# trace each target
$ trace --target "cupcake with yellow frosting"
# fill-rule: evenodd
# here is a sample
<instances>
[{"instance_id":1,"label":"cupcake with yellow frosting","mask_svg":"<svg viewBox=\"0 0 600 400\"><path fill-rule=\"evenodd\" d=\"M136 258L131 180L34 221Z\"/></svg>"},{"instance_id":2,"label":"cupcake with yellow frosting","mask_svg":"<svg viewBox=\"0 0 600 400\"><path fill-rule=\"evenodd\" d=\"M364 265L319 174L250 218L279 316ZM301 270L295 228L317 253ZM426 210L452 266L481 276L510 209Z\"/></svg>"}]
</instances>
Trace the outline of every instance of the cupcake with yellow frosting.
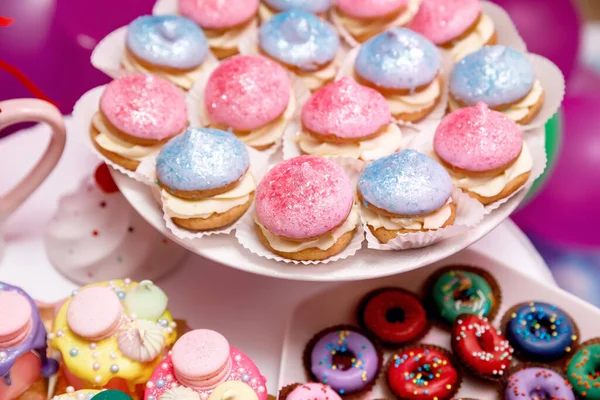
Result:
<instances>
[{"instance_id":1,"label":"cupcake with yellow frosting","mask_svg":"<svg viewBox=\"0 0 600 400\"><path fill-rule=\"evenodd\" d=\"M75 291L64 303L55 316L52 333L48 335L50 346L60 352L63 360L62 373L66 383L76 389L117 389L129 394L135 399L139 399L145 384L169 347L175 342L177 336L176 325L167 307L168 299L164 292L150 281L134 282L127 279L92 284Z\"/></svg>"}]
</instances>

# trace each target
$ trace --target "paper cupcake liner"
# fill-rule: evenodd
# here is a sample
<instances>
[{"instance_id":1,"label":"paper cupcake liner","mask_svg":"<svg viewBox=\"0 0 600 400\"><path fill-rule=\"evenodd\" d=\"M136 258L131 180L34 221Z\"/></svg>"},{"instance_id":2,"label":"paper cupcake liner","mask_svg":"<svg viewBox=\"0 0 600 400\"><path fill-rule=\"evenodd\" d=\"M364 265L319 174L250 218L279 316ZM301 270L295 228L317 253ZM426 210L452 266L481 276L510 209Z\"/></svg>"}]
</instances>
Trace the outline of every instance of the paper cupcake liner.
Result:
<instances>
[{"instance_id":1,"label":"paper cupcake liner","mask_svg":"<svg viewBox=\"0 0 600 400\"><path fill-rule=\"evenodd\" d=\"M167 228L176 236L181 239L195 239L218 234L230 234L241 222L244 216L232 224L222 228L204 231L193 231L180 227L173 222L162 202L160 195L161 190L156 179L156 162L157 154L143 160L136 172L143 178L145 182L150 182L152 188L153 196L157 201L163 212L163 219ZM257 185L266 172L268 164L268 156L252 148L246 146L250 160L250 172L254 178ZM250 207L246 214L253 208Z\"/></svg>"},{"instance_id":2,"label":"paper cupcake liner","mask_svg":"<svg viewBox=\"0 0 600 400\"><path fill-rule=\"evenodd\" d=\"M120 172L137 181L147 184L149 183L144 177L135 171L131 171L112 161L98 151L94 144L90 135L90 128L94 114L98 111L100 98L104 90L106 85L104 85L92 89L87 92L78 100L74 106L72 116L73 114L74 125L76 128L72 130L81 141L95 154L102 160L113 168Z\"/></svg>"},{"instance_id":3,"label":"paper cupcake liner","mask_svg":"<svg viewBox=\"0 0 600 400\"><path fill-rule=\"evenodd\" d=\"M440 74L442 79L441 92L440 97L437 104L431 112L424 118L420 121L415 123L398 119L396 121L399 125L403 125L415 127L415 129L420 130L423 125L429 121L442 119L446 113L448 106L449 93L448 86L448 81L453 63L451 57L448 53L440 51L441 57L441 70ZM336 80L346 76L353 77L356 81L356 76L354 72L354 64L361 47L357 46L348 52L338 73L335 78Z\"/></svg>"},{"instance_id":4,"label":"paper cupcake liner","mask_svg":"<svg viewBox=\"0 0 600 400\"><path fill-rule=\"evenodd\" d=\"M190 122L192 126L207 127L210 125L210 120L206 110L204 99L204 94L207 83L211 74L207 74L197 81L188 93L188 109L194 111L190 111ZM292 120L299 111L300 107L299 105L304 103L310 96L310 91L304 85L301 80L294 75L290 73L293 94L296 104ZM261 152L269 156L275 154L281 146L286 127L282 135L272 146Z\"/></svg>"},{"instance_id":5,"label":"paper cupcake liner","mask_svg":"<svg viewBox=\"0 0 600 400\"><path fill-rule=\"evenodd\" d=\"M122 76L142 73L138 71L127 70L120 64L126 50L126 44L127 26L123 26L113 31L106 36L97 44L92 53L91 58L91 62L94 67L114 79ZM218 64L218 60L210 51L202 65L202 71L199 76L198 80L205 75L209 75Z\"/></svg>"},{"instance_id":6,"label":"paper cupcake liner","mask_svg":"<svg viewBox=\"0 0 600 400\"><path fill-rule=\"evenodd\" d=\"M533 166L529 178L524 185L508 196L484 207L485 215L489 214L496 209L497 209L523 190L528 190L533 184L536 179L542 174L546 167L547 159L545 149L545 131L544 126L531 130L524 134L524 140L531 154L533 161ZM433 149L433 140L438 123L440 122L432 122L426 125L419 136L415 137L408 147L419 151L435 159L438 159Z\"/></svg>"},{"instance_id":7,"label":"paper cupcake liner","mask_svg":"<svg viewBox=\"0 0 600 400\"><path fill-rule=\"evenodd\" d=\"M178 14L178 9L177 0L157 0L152 10L152 15L169 15Z\"/></svg>"},{"instance_id":8,"label":"paper cupcake liner","mask_svg":"<svg viewBox=\"0 0 600 400\"><path fill-rule=\"evenodd\" d=\"M484 216L484 209L481 204L464 193L459 189L455 188L451 196L456 206L456 217L453 225L435 230L425 231L419 231L411 233L400 234L396 238L391 240L386 244L381 243L373 234L369 229L361 211L361 219L367 242L368 248L372 249L388 251L393 250L404 250L414 248L420 248L428 246L445 239L458 235L463 234L473 227L480 223Z\"/></svg>"},{"instance_id":9,"label":"paper cupcake liner","mask_svg":"<svg viewBox=\"0 0 600 400\"><path fill-rule=\"evenodd\" d=\"M345 249L341 252L324 260L314 261L300 261L288 259L275 254L265 247L260 241L256 232L254 219L256 214L253 205L250 210L244 216L236 230L235 235L239 243L250 252L264 258L280 262L297 264L310 265L324 264L348 258L354 255L361 249L364 238L362 225L358 222L353 238Z\"/></svg>"}]
</instances>

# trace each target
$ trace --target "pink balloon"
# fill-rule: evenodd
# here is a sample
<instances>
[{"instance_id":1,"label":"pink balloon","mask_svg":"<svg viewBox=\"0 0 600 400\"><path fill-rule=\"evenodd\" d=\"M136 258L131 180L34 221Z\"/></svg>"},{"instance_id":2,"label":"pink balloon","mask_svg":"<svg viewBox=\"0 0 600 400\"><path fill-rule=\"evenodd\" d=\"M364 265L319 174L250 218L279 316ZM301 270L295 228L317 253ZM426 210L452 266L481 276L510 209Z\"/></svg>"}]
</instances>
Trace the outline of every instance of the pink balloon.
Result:
<instances>
[{"instance_id":1,"label":"pink balloon","mask_svg":"<svg viewBox=\"0 0 600 400\"><path fill-rule=\"evenodd\" d=\"M546 186L533 201L514 216L514 220L525 230L536 234L552 242L570 245L585 245L600 246L600 236L598 232L600 219L600 95L568 96L563 103L564 141L556 166Z\"/></svg>"},{"instance_id":2,"label":"pink balloon","mask_svg":"<svg viewBox=\"0 0 600 400\"><path fill-rule=\"evenodd\" d=\"M568 78L575 65L579 48L581 21L574 3L570 0L492 0L503 7L510 15L531 52L543 55L551 60L562 70L564 75Z\"/></svg>"}]
</instances>

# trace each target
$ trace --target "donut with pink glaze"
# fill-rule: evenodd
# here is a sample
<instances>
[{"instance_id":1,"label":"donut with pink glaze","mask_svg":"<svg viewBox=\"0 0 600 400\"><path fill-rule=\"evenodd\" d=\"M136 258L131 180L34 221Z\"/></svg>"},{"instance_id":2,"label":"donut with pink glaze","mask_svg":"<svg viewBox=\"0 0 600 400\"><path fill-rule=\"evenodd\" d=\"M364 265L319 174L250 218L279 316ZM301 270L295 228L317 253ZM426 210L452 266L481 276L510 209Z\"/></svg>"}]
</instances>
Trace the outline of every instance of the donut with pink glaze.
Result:
<instances>
[{"instance_id":1,"label":"donut with pink glaze","mask_svg":"<svg viewBox=\"0 0 600 400\"><path fill-rule=\"evenodd\" d=\"M184 334L173 346L172 353L157 366L146 386L144 400L154 400L162 398L177 398L177 392L195 392L203 399L207 399L214 389L222 383L229 381L240 381L245 383L253 389L259 400L267 400L266 380L252 360L239 350L230 346L226 338L217 332L209 330L199 329Z\"/></svg>"},{"instance_id":2,"label":"donut with pink glaze","mask_svg":"<svg viewBox=\"0 0 600 400\"><path fill-rule=\"evenodd\" d=\"M483 103L479 103L475 106L459 109L444 117L436 130L434 138L434 148L437 155L448 165L453 168L469 172L480 173L492 172L506 167L517 159L523 147L523 138L522 133L517 124L501 113L490 109Z\"/></svg>"},{"instance_id":3,"label":"donut with pink glaze","mask_svg":"<svg viewBox=\"0 0 600 400\"><path fill-rule=\"evenodd\" d=\"M359 19L371 19L388 16L399 12L408 5L408 0L337 0L336 5L341 12L351 17Z\"/></svg>"},{"instance_id":4,"label":"donut with pink glaze","mask_svg":"<svg viewBox=\"0 0 600 400\"><path fill-rule=\"evenodd\" d=\"M410 24L409 28L421 34L437 45L443 45L453 41L471 28L478 19L482 11L481 0L423 0L421 4L418 12Z\"/></svg>"},{"instance_id":5,"label":"donut with pink glaze","mask_svg":"<svg viewBox=\"0 0 600 400\"><path fill-rule=\"evenodd\" d=\"M352 77L345 77L337 81L330 83L310 97L303 107L301 117L303 126L321 139L328 141L355 141L374 136L384 126L390 123L391 115L388 103L384 96L374 89L358 84Z\"/></svg>"},{"instance_id":6,"label":"donut with pink glaze","mask_svg":"<svg viewBox=\"0 0 600 400\"><path fill-rule=\"evenodd\" d=\"M238 131L247 132L261 127L273 121L282 115L288 106L291 88L290 80L285 69L278 64L262 56L244 55L238 55L230 58L221 63L212 73L207 83L204 93L206 108L211 123Z\"/></svg>"},{"instance_id":7,"label":"donut with pink glaze","mask_svg":"<svg viewBox=\"0 0 600 400\"><path fill-rule=\"evenodd\" d=\"M186 128L188 123L186 102L182 91L168 81L152 75L133 74L118 78L107 85L100 99L100 110L104 118L116 129L115 133L132 143L149 145L158 144L180 133Z\"/></svg>"},{"instance_id":8,"label":"donut with pink glaze","mask_svg":"<svg viewBox=\"0 0 600 400\"><path fill-rule=\"evenodd\" d=\"M178 0L179 13L184 16L193 20L203 28L208 29L220 30L234 27L240 25L249 20L257 13L260 0Z\"/></svg>"},{"instance_id":9,"label":"donut with pink glaze","mask_svg":"<svg viewBox=\"0 0 600 400\"><path fill-rule=\"evenodd\" d=\"M286 160L274 166L263 178L256 190L256 212L259 222L269 231L275 235L292 240L303 240L317 237L333 230L344 222L352 209L354 190L351 180L339 165L331 161L321 157L307 155Z\"/></svg>"}]
</instances>

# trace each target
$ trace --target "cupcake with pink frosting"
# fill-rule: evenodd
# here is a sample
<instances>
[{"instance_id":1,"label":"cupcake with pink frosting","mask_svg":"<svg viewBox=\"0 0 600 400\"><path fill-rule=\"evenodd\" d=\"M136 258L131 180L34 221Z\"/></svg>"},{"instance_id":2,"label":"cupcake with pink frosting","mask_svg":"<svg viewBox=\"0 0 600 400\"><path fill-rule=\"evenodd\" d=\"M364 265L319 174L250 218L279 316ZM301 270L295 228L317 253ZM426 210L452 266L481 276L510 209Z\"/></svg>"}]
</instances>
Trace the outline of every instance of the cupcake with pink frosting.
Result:
<instances>
[{"instance_id":1,"label":"cupcake with pink frosting","mask_svg":"<svg viewBox=\"0 0 600 400\"><path fill-rule=\"evenodd\" d=\"M301 131L296 138L297 144L302 153L328 157L348 157L368 161L389 155L397 151L402 147L403 139L402 133L399 127L391 121L391 115L390 108L384 96L375 90L359 84L352 77L344 77L339 80L331 83L312 95L310 99L303 106L301 116Z\"/></svg>"},{"instance_id":2,"label":"cupcake with pink frosting","mask_svg":"<svg viewBox=\"0 0 600 400\"><path fill-rule=\"evenodd\" d=\"M259 0L178 0L178 8L180 14L196 22L203 30L212 51L219 59L222 59L239 53L238 43L242 36L247 32L257 26L257 16L259 4Z\"/></svg>"},{"instance_id":3,"label":"cupcake with pink frosting","mask_svg":"<svg viewBox=\"0 0 600 400\"><path fill-rule=\"evenodd\" d=\"M332 11L332 19L336 24L356 41L361 43L387 30L408 25L417 13L421 0L337 0Z\"/></svg>"},{"instance_id":4,"label":"cupcake with pink frosting","mask_svg":"<svg viewBox=\"0 0 600 400\"><path fill-rule=\"evenodd\" d=\"M156 368L147 383L144 398L146 400L198 400L202 399L213 400L233 399L256 400L267 400L266 378L262 376L257 366L246 354L231 346L224 336L212 330L198 329L184 334L174 345L172 351Z\"/></svg>"},{"instance_id":5,"label":"cupcake with pink frosting","mask_svg":"<svg viewBox=\"0 0 600 400\"><path fill-rule=\"evenodd\" d=\"M19 288L5 283L0 283L0 378L0 398L4 400L11 400L19 398L24 394L42 377L47 378L55 374L58 368L58 363L54 360L47 357L46 330L35 302L26 292Z\"/></svg>"},{"instance_id":6,"label":"cupcake with pink frosting","mask_svg":"<svg viewBox=\"0 0 600 400\"><path fill-rule=\"evenodd\" d=\"M483 13L481 0L422 0L418 13L412 21L409 28L423 35L435 44L449 51L455 60L459 60L487 45L496 44L497 37L493 20L487 15Z\"/></svg>"},{"instance_id":7,"label":"cupcake with pink frosting","mask_svg":"<svg viewBox=\"0 0 600 400\"><path fill-rule=\"evenodd\" d=\"M93 115L90 127L90 135L95 148L108 159L126 169L135 171L143 158L158 152L164 143L185 130L188 124L188 116L184 94L178 87L166 80L152 75L133 74L115 79L106 86L99 102L98 111Z\"/></svg>"},{"instance_id":8,"label":"cupcake with pink frosting","mask_svg":"<svg viewBox=\"0 0 600 400\"><path fill-rule=\"evenodd\" d=\"M435 155L439 158L450 174L455 186L460 188L470 196L487 205L507 197L521 188L528 181L533 165L532 155L523 139L522 132L517 124L500 112L489 109L483 102L475 106L458 109L445 117L438 126L434 138Z\"/></svg>"},{"instance_id":9,"label":"cupcake with pink frosting","mask_svg":"<svg viewBox=\"0 0 600 400\"><path fill-rule=\"evenodd\" d=\"M354 189L350 178L339 165L322 157L305 155L284 161L274 166L263 178L257 187L255 204L256 208L255 224L257 234L262 244L273 253L290 260L305 261L324 260L342 252L353 238L359 222L359 215L354 202Z\"/></svg>"},{"instance_id":10,"label":"cupcake with pink frosting","mask_svg":"<svg viewBox=\"0 0 600 400\"><path fill-rule=\"evenodd\" d=\"M240 55L228 59L221 63L212 73L206 85L204 95L204 115L205 124L213 128L232 131L242 142L258 150L265 150L279 142L287 125L293 116L295 109L295 99L287 71L277 63L261 56Z\"/></svg>"}]
</instances>

